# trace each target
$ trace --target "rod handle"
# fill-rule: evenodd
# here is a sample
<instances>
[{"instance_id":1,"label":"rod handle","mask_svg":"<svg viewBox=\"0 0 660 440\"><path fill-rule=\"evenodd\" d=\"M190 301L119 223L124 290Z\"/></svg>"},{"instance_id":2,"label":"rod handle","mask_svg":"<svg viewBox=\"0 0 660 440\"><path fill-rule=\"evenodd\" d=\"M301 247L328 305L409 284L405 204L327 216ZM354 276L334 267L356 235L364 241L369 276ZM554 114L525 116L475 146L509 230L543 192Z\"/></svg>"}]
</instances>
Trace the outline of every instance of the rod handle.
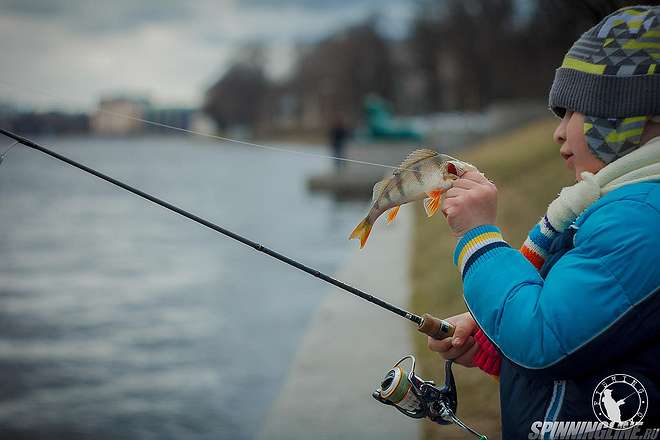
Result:
<instances>
[{"instance_id":1,"label":"rod handle","mask_svg":"<svg viewBox=\"0 0 660 440\"><path fill-rule=\"evenodd\" d=\"M453 325L446 321L435 317L427 313L422 315L422 322L418 326L418 331L438 340L453 336L455 328Z\"/></svg>"}]
</instances>

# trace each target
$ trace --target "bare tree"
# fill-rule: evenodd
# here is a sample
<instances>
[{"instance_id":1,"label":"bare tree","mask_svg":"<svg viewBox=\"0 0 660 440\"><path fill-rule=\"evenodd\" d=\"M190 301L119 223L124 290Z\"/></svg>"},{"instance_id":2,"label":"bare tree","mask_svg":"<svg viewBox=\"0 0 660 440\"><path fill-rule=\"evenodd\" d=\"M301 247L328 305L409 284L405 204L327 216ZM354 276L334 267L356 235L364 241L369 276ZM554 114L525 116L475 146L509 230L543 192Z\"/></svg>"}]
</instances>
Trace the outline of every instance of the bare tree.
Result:
<instances>
[{"instance_id":1,"label":"bare tree","mask_svg":"<svg viewBox=\"0 0 660 440\"><path fill-rule=\"evenodd\" d=\"M369 94L373 93L389 99L393 96L394 70L388 42L376 29L376 19L372 18L363 23L351 27L332 35L313 45L301 49L292 80L303 113L314 114L319 125L327 125L340 114L354 120L360 117L364 98Z\"/></svg>"},{"instance_id":2,"label":"bare tree","mask_svg":"<svg viewBox=\"0 0 660 440\"><path fill-rule=\"evenodd\" d=\"M516 98L542 98L546 96L556 68L571 45L584 31L618 8L634 4L658 4L658 1L616 0L531 0L531 14L522 17L513 0L417 0L417 12L409 42L415 53L419 67L425 76L428 100L423 107L431 111L451 110L476 110L498 100Z\"/></svg>"},{"instance_id":3,"label":"bare tree","mask_svg":"<svg viewBox=\"0 0 660 440\"><path fill-rule=\"evenodd\" d=\"M270 84L265 72L263 47L257 45L248 45L240 50L233 63L220 79L207 90L204 107L204 111L222 128L234 126L253 126L257 121L262 103L268 91Z\"/></svg>"}]
</instances>

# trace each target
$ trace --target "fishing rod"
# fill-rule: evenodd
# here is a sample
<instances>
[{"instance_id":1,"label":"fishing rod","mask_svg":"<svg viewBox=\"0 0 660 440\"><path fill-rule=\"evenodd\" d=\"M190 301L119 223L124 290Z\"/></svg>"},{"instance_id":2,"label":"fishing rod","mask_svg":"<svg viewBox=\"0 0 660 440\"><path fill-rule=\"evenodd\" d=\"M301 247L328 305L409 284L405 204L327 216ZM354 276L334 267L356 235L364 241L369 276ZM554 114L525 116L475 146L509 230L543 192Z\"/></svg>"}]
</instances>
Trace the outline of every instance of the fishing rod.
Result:
<instances>
[{"instance_id":1,"label":"fishing rod","mask_svg":"<svg viewBox=\"0 0 660 440\"><path fill-rule=\"evenodd\" d=\"M158 205L253 248L287 264L305 272L357 296L369 302L416 323L419 331L437 339L441 339L453 335L454 327L450 323L427 314L420 316L412 313L358 289L284 255L209 221L143 191L53 151L13 132L0 128L0 133L27 147L37 150L47 155L84 171Z\"/></svg>"},{"instance_id":2,"label":"fishing rod","mask_svg":"<svg viewBox=\"0 0 660 440\"><path fill-rule=\"evenodd\" d=\"M53 151L13 132L0 128L0 133L16 141L0 157L0 164L7 153L17 144L32 148L121 188L246 245L368 301L415 323L419 331L435 339L443 339L454 334L455 327L447 321L439 319L427 313L420 316L405 310L358 289L229 230L134 187ZM415 361L414 356L408 355L395 364L388 372L372 395L379 402L394 407L407 416L414 418L428 418L437 423L443 425L454 423L462 429L481 440L488 439L461 421L456 414L458 401L451 360L445 361L445 383L443 387L436 386L433 382L421 379L415 372ZM412 364L409 368L404 365L406 360L411 360Z\"/></svg>"}]
</instances>

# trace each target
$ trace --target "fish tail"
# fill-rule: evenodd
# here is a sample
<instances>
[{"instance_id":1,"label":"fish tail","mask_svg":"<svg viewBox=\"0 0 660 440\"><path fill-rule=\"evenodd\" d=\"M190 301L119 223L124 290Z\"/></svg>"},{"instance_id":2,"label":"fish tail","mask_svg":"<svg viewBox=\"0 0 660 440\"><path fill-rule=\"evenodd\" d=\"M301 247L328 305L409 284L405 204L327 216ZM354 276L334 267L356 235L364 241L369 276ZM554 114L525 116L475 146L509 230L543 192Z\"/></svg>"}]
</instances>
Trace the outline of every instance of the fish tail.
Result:
<instances>
[{"instance_id":1,"label":"fish tail","mask_svg":"<svg viewBox=\"0 0 660 440\"><path fill-rule=\"evenodd\" d=\"M373 225L368 221L368 218L366 218L358 224L351 234L349 238L350 239L360 238L360 248L362 249L365 245L371 231Z\"/></svg>"}]
</instances>

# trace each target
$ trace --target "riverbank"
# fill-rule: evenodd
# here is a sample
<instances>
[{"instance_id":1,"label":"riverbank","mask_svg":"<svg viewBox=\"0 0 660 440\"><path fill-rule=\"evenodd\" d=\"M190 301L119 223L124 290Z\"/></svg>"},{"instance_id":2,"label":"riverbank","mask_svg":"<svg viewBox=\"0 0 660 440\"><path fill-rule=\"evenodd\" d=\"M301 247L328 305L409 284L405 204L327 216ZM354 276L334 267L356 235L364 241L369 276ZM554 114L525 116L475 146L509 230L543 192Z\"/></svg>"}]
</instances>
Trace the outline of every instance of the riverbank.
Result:
<instances>
[{"instance_id":1,"label":"riverbank","mask_svg":"<svg viewBox=\"0 0 660 440\"><path fill-rule=\"evenodd\" d=\"M548 204L562 187L571 184L571 177L559 159L558 146L552 142L552 134L558 120L548 118L530 124L467 149L460 159L471 162L495 182L498 188L498 225L503 231L504 237L514 248L521 245L528 231L544 213ZM466 308L461 293L461 282L459 274L452 261L453 250L456 242L441 215L428 219L421 209L417 209L413 232L411 268L411 280L412 292L410 308L416 311L426 311L438 317L446 317L465 312ZM497 383L477 369L467 369L457 366L455 372L459 399L458 414L465 422L492 439L499 438L499 399ZM429 351L424 340L414 338L415 352L419 362L419 369L423 377L437 378L443 365L437 355ZM467 439L472 437L453 427L444 427L428 422L423 422L421 438L425 440L446 439Z\"/></svg>"},{"instance_id":2,"label":"riverbank","mask_svg":"<svg viewBox=\"0 0 660 440\"><path fill-rule=\"evenodd\" d=\"M335 288L326 297L317 310L289 369L289 376L269 412L259 437L260 440L283 439L418 439L420 426L417 420L405 417L393 408L378 403L370 396L383 376L398 359L412 351L411 334L415 332L413 324L361 299ZM408 206L402 208L395 222L388 226L378 221L364 250L356 250L345 266L336 274L337 278L394 304L404 306L409 302L408 261L414 210Z\"/></svg>"}]
</instances>

